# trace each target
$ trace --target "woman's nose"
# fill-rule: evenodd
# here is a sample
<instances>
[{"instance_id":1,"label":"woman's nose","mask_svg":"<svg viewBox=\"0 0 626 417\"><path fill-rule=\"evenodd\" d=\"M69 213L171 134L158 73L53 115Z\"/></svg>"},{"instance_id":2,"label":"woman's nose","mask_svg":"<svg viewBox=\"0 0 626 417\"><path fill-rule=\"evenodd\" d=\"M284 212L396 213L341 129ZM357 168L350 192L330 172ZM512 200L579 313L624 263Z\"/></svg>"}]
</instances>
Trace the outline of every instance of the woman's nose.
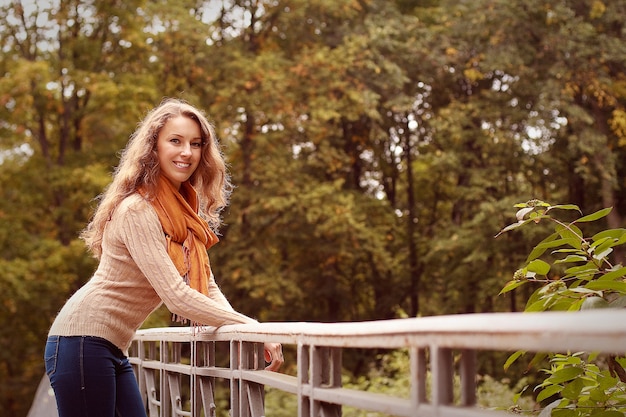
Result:
<instances>
[{"instance_id":1,"label":"woman's nose","mask_svg":"<svg viewBox=\"0 0 626 417\"><path fill-rule=\"evenodd\" d=\"M181 155L188 156L186 155L191 155L191 144L187 143L183 143L181 151Z\"/></svg>"}]
</instances>

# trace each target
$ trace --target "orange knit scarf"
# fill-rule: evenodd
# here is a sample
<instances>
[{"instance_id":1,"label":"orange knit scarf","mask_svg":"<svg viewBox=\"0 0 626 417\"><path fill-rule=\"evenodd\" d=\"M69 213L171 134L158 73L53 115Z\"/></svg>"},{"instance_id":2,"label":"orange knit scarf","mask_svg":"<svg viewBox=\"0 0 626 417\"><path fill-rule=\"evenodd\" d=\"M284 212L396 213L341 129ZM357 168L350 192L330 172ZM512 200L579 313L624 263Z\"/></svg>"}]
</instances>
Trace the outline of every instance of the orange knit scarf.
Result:
<instances>
[{"instance_id":1,"label":"orange knit scarf","mask_svg":"<svg viewBox=\"0 0 626 417\"><path fill-rule=\"evenodd\" d=\"M207 250L220 240L211 230L206 221L197 215L199 206L196 191L188 181L183 183L178 191L169 180L160 175L155 198L151 202L157 214L166 237L168 253L181 276L190 287L208 296L208 282L211 272ZM174 317L175 320L185 322L186 318Z\"/></svg>"}]
</instances>

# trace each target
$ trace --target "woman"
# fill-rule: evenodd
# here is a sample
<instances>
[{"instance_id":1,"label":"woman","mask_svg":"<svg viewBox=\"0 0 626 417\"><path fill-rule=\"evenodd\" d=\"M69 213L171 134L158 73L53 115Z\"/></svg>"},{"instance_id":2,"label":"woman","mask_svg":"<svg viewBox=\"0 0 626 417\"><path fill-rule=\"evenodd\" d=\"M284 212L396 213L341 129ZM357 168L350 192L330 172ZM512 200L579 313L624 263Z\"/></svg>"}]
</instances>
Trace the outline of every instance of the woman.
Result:
<instances>
[{"instance_id":1,"label":"woman","mask_svg":"<svg viewBox=\"0 0 626 417\"><path fill-rule=\"evenodd\" d=\"M45 352L46 370L55 393L60 417L83 416L130 417L147 415L132 369L126 356L134 333L153 310L163 302L178 320L188 320L195 324L218 326L257 321L234 310L215 283L206 250L219 240L213 231L220 223L220 211L227 203L230 185L223 159L212 127L201 112L183 101L167 99L149 113L140 124L123 152L112 182L105 192L93 218L81 236L100 263L92 278L68 300L51 326ZM277 370L283 362L281 344L266 343L265 358L270 364L266 369Z\"/></svg>"}]
</instances>

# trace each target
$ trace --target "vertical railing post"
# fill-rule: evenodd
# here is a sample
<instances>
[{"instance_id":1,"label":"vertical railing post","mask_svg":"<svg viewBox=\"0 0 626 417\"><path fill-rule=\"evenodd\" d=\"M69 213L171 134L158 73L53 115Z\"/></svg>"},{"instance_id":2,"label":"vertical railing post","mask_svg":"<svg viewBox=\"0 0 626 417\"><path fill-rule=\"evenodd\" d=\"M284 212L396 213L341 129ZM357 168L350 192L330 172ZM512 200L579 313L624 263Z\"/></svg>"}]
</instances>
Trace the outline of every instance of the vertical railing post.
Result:
<instances>
[{"instance_id":1,"label":"vertical railing post","mask_svg":"<svg viewBox=\"0 0 626 417\"><path fill-rule=\"evenodd\" d=\"M215 417L216 413L216 408L214 394L215 378L208 376L197 376L197 382L200 390L199 394L202 400L202 409L203 407L205 417ZM215 365L215 342L198 342L196 349L198 361L201 356L202 358L202 363L197 366L214 367ZM203 415L198 411L197 417ZM202 354L200 357L200 351Z\"/></svg>"},{"instance_id":2,"label":"vertical railing post","mask_svg":"<svg viewBox=\"0 0 626 417\"><path fill-rule=\"evenodd\" d=\"M190 391L191 411L193 416L201 416L201 400L199 377L197 374L198 367L201 366L201 362L198 356L199 355L198 348L199 343L194 337L190 344L190 362L191 366L190 377Z\"/></svg>"},{"instance_id":3,"label":"vertical railing post","mask_svg":"<svg viewBox=\"0 0 626 417\"><path fill-rule=\"evenodd\" d=\"M416 347L412 347L409 351L410 355L410 393L411 407L415 410L417 410L418 406L426 401L426 358L425 349Z\"/></svg>"},{"instance_id":4,"label":"vertical railing post","mask_svg":"<svg viewBox=\"0 0 626 417\"><path fill-rule=\"evenodd\" d=\"M239 353L240 349L240 342L231 339L230 346L230 366L231 372L230 383L231 417L241 417L240 406L240 381L235 375L239 368L240 357Z\"/></svg>"},{"instance_id":5,"label":"vertical railing post","mask_svg":"<svg viewBox=\"0 0 626 417\"><path fill-rule=\"evenodd\" d=\"M231 380L231 411L233 417L262 417L264 414L264 389L263 385L243 380L241 377L243 370L252 370L261 369L263 357L263 344L240 341L236 343L231 342L231 369L232 373Z\"/></svg>"},{"instance_id":6,"label":"vertical railing post","mask_svg":"<svg viewBox=\"0 0 626 417\"><path fill-rule=\"evenodd\" d=\"M309 346L299 343L297 347L297 390L298 412L298 417L311 417L311 398L304 393L304 387L307 386L311 389L311 385L309 384L310 378L310 350Z\"/></svg>"},{"instance_id":7,"label":"vertical railing post","mask_svg":"<svg viewBox=\"0 0 626 417\"><path fill-rule=\"evenodd\" d=\"M186 377L191 378L191 375L187 376L177 371L166 371L167 379L168 393L170 401L170 410L172 416L181 416L185 414L183 396L184 394L182 390L182 378ZM167 346L170 346L170 353L168 356L168 363L180 364L182 361L182 343L178 342L172 342Z\"/></svg>"},{"instance_id":8,"label":"vertical railing post","mask_svg":"<svg viewBox=\"0 0 626 417\"><path fill-rule=\"evenodd\" d=\"M160 417L167 417L171 416L171 401L167 371L163 367L159 370L160 374ZM170 349L169 342L165 340L161 340L160 345L160 361L163 365L170 362Z\"/></svg>"},{"instance_id":9,"label":"vertical railing post","mask_svg":"<svg viewBox=\"0 0 626 417\"><path fill-rule=\"evenodd\" d=\"M143 367L143 363L145 359L145 348L142 340L140 339L135 342L136 350L136 357L138 358L138 362L135 368L136 370L136 376L138 383L139 388L142 398L144 404L147 404L148 398L148 391L146 382L145 377L145 372Z\"/></svg>"},{"instance_id":10,"label":"vertical railing post","mask_svg":"<svg viewBox=\"0 0 626 417\"><path fill-rule=\"evenodd\" d=\"M337 388L341 387L341 349L315 346L311 346L310 351L310 365L311 363L310 378L311 395L310 406L310 416L313 417L320 415L331 417L338 417L342 415L341 405L328 403L315 399L315 390L320 387L329 388Z\"/></svg>"},{"instance_id":11,"label":"vertical railing post","mask_svg":"<svg viewBox=\"0 0 626 417\"><path fill-rule=\"evenodd\" d=\"M432 401L435 406L452 404L453 400L453 376L452 353L451 349L435 346L430 348L431 360L432 384Z\"/></svg>"},{"instance_id":12,"label":"vertical railing post","mask_svg":"<svg viewBox=\"0 0 626 417\"><path fill-rule=\"evenodd\" d=\"M251 417L250 404L249 398L247 394L247 384L240 376L238 381L239 397L239 407L240 417ZM239 374L240 375L241 370L250 369L252 360L252 356L254 353L250 348L250 344L242 341L239 342L239 362L238 366Z\"/></svg>"},{"instance_id":13,"label":"vertical railing post","mask_svg":"<svg viewBox=\"0 0 626 417\"><path fill-rule=\"evenodd\" d=\"M161 405L158 391L157 390L155 375L159 372L159 376L161 371L150 367L149 369L143 368L143 379L145 386L145 392L147 397L148 413L148 417L159 417L160 413ZM161 357L157 357L157 351L156 346L158 342L152 341L148 341L146 342L142 342L140 355L143 355L144 361L146 358L154 361L156 360L161 361ZM148 352L146 355L146 348ZM159 388L161 387L159 381Z\"/></svg>"},{"instance_id":14,"label":"vertical railing post","mask_svg":"<svg viewBox=\"0 0 626 417\"><path fill-rule=\"evenodd\" d=\"M463 349L461 352L460 372L461 394L461 405L466 406L472 406L476 404L476 351L469 349Z\"/></svg>"},{"instance_id":15,"label":"vertical railing post","mask_svg":"<svg viewBox=\"0 0 626 417\"><path fill-rule=\"evenodd\" d=\"M247 397L251 413L251 417L265 417L265 398L264 387L262 384L246 381L245 384ZM247 369L261 370L265 367L264 352L264 343L252 343L247 345L251 348L251 357Z\"/></svg>"}]
</instances>

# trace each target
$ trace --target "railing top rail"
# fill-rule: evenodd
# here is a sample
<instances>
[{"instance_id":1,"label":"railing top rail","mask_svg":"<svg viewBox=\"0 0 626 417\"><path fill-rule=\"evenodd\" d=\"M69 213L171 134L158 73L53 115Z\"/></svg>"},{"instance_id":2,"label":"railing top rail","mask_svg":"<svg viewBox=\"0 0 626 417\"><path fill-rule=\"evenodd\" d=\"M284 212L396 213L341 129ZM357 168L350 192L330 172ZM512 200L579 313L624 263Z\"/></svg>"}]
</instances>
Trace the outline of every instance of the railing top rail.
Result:
<instances>
[{"instance_id":1,"label":"railing top rail","mask_svg":"<svg viewBox=\"0 0 626 417\"><path fill-rule=\"evenodd\" d=\"M626 309L604 309L600 310L573 312L510 313L492 313L453 315L403 319L342 323L280 322L224 326L220 328L203 327L193 335L189 328L174 327L139 330L135 340L168 340L173 341L206 340L217 341L240 340L259 342L271 340L285 344L310 344L323 346L379 348L424 347L434 346L491 350L563 351L599 351L610 352L626 350Z\"/></svg>"}]
</instances>

